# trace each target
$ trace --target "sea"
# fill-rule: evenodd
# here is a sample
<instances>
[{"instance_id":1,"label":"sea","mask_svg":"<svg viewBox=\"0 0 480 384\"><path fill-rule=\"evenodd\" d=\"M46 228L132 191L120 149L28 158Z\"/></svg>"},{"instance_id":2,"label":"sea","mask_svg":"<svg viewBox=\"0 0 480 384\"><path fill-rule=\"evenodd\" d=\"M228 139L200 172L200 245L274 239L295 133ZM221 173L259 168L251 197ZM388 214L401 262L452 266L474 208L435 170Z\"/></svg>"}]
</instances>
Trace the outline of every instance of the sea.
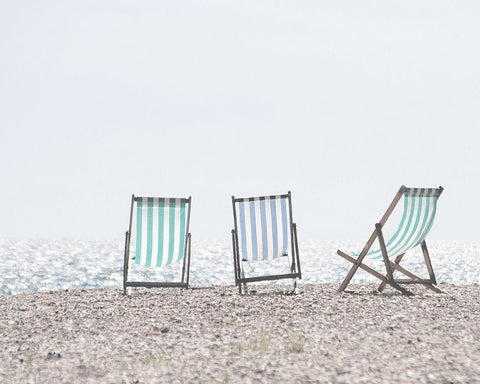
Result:
<instances>
[{"instance_id":1,"label":"sea","mask_svg":"<svg viewBox=\"0 0 480 384\"><path fill-rule=\"evenodd\" d=\"M9 295L60 290L99 288L121 289L123 280L124 238L101 240L59 239L0 239L0 294ZM337 249L361 251L364 243L356 241L322 240L305 240L298 243L302 274L299 284L340 283L345 276L351 264L336 254ZM431 259L438 282L460 285L480 283L480 241L432 241L428 243ZM192 247L190 271L190 286L197 287L234 285L234 273L231 241L223 239L192 239ZM144 268L134 265L131 269L131 277L135 279L172 281L180 277L180 265L175 264L160 269ZM254 275L284 273L288 271L288 262L283 258L270 262L245 263L245 273ZM408 253L402 262L403 266L422 277L428 277L420 246ZM374 283L379 281L364 271L358 271L351 283ZM384 268L382 259L365 260L371 266L382 272ZM291 284L291 280L275 281L275 283Z\"/></svg>"}]
</instances>

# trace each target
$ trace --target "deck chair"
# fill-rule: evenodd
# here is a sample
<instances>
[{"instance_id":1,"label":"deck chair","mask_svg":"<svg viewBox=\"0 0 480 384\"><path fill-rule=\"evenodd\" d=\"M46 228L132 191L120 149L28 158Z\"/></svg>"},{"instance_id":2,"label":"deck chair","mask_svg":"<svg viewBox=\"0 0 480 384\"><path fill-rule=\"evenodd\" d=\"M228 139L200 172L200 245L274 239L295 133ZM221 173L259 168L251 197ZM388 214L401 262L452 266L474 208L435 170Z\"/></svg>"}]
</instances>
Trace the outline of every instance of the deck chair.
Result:
<instances>
[{"instance_id":1,"label":"deck chair","mask_svg":"<svg viewBox=\"0 0 480 384\"><path fill-rule=\"evenodd\" d=\"M191 236L189 229L191 198L169 198L139 197L132 195L130 214L129 228L126 233L124 259L123 282L123 289L125 295L127 287L169 287L188 288L189 278L191 243ZM129 269L139 265L143 267L161 267L181 261L181 281L175 282L129 281ZM136 239L135 254L133 258L135 265L130 266L130 244L132 236L132 225L135 215L136 229L135 235Z\"/></svg>"},{"instance_id":2,"label":"deck chair","mask_svg":"<svg viewBox=\"0 0 480 384\"><path fill-rule=\"evenodd\" d=\"M414 284L420 284L437 293L445 293L436 286L436 280L425 239L433 224L436 212L437 201L443 191L443 187L435 188L409 188L401 186L380 222L375 225L375 229L361 252L349 254L340 250L336 251L338 255L353 263L353 265L339 288L339 293L344 292L359 267L382 281L377 291L382 291L387 284L407 295L413 294L401 285ZM420 244L422 250L426 267L429 275L427 279L420 277L400 266L400 262L406 253ZM390 239L386 243L382 230L389 217L403 196L404 200L403 214L396 230ZM383 258L386 274L384 275L363 263L364 257ZM395 271L401 272L409 279L397 279L392 276ZM377 238L380 248L372 251L370 249Z\"/></svg>"},{"instance_id":3,"label":"deck chair","mask_svg":"<svg viewBox=\"0 0 480 384\"><path fill-rule=\"evenodd\" d=\"M232 196L234 227L232 231L233 256L234 260L235 283L239 288L239 293L242 294L242 285L245 293L247 293L247 283L261 281L293 278L294 291L296 287L296 278L301 279L301 271L298 251L297 230L292 217L292 203L290 190L287 194L244 198L236 198ZM283 256L288 259L290 273L246 277L243 264L247 263L277 259Z\"/></svg>"}]
</instances>

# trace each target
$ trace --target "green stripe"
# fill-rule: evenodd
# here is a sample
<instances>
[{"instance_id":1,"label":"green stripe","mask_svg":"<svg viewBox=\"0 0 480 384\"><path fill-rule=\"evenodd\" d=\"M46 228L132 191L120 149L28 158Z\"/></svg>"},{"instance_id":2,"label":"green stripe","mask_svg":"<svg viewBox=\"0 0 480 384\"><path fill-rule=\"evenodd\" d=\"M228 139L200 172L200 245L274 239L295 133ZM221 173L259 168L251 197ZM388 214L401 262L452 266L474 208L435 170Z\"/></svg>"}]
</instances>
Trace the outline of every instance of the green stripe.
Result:
<instances>
[{"instance_id":1,"label":"green stripe","mask_svg":"<svg viewBox=\"0 0 480 384\"><path fill-rule=\"evenodd\" d=\"M146 261L145 265L150 267L151 263L152 252L153 232L153 198L148 198L147 203L147 244L146 257Z\"/></svg>"},{"instance_id":2,"label":"green stripe","mask_svg":"<svg viewBox=\"0 0 480 384\"><path fill-rule=\"evenodd\" d=\"M177 260L181 260L182 259L184 255L185 239L185 230L186 232L185 221L186 217L185 212L185 203L182 199L180 207L180 235L179 254Z\"/></svg>"},{"instance_id":3,"label":"green stripe","mask_svg":"<svg viewBox=\"0 0 480 384\"><path fill-rule=\"evenodd\" d=\"M159 207L158 218L158 245L157 258L157 262L156 266L158 267L162 265L163 258L163 254L164 232L164 215L165 199L160 197L158 207Z\"/></svg>"},{"instance_id":4,"label":"green stripe","mask_svg":"<svg viewBox=\"0 0 480 384\"><path fill-rule=\"evenodd\" d=\"M171 264L173 259L174 248L175 224L175 199L170 199L169 220L169 247L167 264Z\"/></svg>"},{"instance_id":5,"label":"green stripe","mask_svg":"<svg viewBox=\"0 0 480 384\"><path fill-rule=\"evenodd\" d=\"M137 202L137 219L136 217L137 225L136 246L136 253L135 262L136 264L140 264L140 259L142 243L142 201L140 198Z\"/></svg>"}]
</instances>

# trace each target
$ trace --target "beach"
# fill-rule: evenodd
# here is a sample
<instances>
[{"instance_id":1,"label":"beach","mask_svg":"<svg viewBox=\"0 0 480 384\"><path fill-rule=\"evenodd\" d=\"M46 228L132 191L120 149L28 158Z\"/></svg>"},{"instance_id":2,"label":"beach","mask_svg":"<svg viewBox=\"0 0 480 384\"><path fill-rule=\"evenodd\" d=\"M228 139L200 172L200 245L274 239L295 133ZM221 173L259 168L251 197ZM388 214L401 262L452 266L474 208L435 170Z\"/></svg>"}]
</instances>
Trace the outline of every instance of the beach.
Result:
<instances>
[{"instance_id":1,"label":"beach","mask_svg":"<svg viewBox=\"0 0 480 384\"><path fill-rule=\"evenodd\" d=\"M439 284L449 294L435 294L421 287L413 288L415 296L407 297L388 288L383 294L372 293L376 285L360 285L361 293L337 295L338 284L300 284L296 294L291 294L287 285L261 285L250 285L249 295L241 296L235 286L221 286L187 290L169 289L137 289L125 297L120 289L89 289L0 296L0 382L7 383L313 383L471 383L480 382L480 284L459 285Z\"/></svg>"}]
</instances>

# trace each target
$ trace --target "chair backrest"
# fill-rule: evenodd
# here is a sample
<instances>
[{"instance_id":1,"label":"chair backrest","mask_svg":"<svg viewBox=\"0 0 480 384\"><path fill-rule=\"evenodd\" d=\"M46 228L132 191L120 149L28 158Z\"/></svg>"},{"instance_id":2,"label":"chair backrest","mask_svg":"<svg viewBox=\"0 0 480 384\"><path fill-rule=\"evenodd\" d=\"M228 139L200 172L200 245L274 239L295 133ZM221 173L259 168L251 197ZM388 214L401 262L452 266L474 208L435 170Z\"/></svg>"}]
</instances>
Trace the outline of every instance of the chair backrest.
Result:
<instances>
[{"instance_id":1,"label":"chair backrest","mask_svg":"<svg viewBox=\"0 0 480 384\"><path fill-rule=\"evenodd\" d=\"M426 237L432 227L435 218L437 202L438 198L442 192L442 188L406 188L404 192L404 207L402 217L396 230L390 239L386 243L387 252L390 257L394 257L402 254L420 244ZM369 253L369 255L381 257L381 251L377 250Z\"/></svg>"},{"instance_id":2,"label":"chair backrest","mask_svg":"<svg viewBox=\"0 0 480 384\"><path fill-rule=\"evenodd\" d=\"M292 221L291 214L291 201L290 194L283 195L265 196L245 198L233 198L235 229L239 236L239 245L241 258L245 261L251 261L270 260L278 258L281 256L287 256L290 243L290 235Z\"/></svg>"},{"instance_id":3,"label":"chair backrest","mask_svg":"<svg viewBox=\"0 0 480 384\"><path fill-rule=\"evenodd\" d=\"M152 267L158 267L176 262L180 260L185 256L186 246L186 236L188 231L190 203L190 199L180 198L135 197L136 205L136 250L135 263L143 266Z\"/></svg>"}]
</instances>

